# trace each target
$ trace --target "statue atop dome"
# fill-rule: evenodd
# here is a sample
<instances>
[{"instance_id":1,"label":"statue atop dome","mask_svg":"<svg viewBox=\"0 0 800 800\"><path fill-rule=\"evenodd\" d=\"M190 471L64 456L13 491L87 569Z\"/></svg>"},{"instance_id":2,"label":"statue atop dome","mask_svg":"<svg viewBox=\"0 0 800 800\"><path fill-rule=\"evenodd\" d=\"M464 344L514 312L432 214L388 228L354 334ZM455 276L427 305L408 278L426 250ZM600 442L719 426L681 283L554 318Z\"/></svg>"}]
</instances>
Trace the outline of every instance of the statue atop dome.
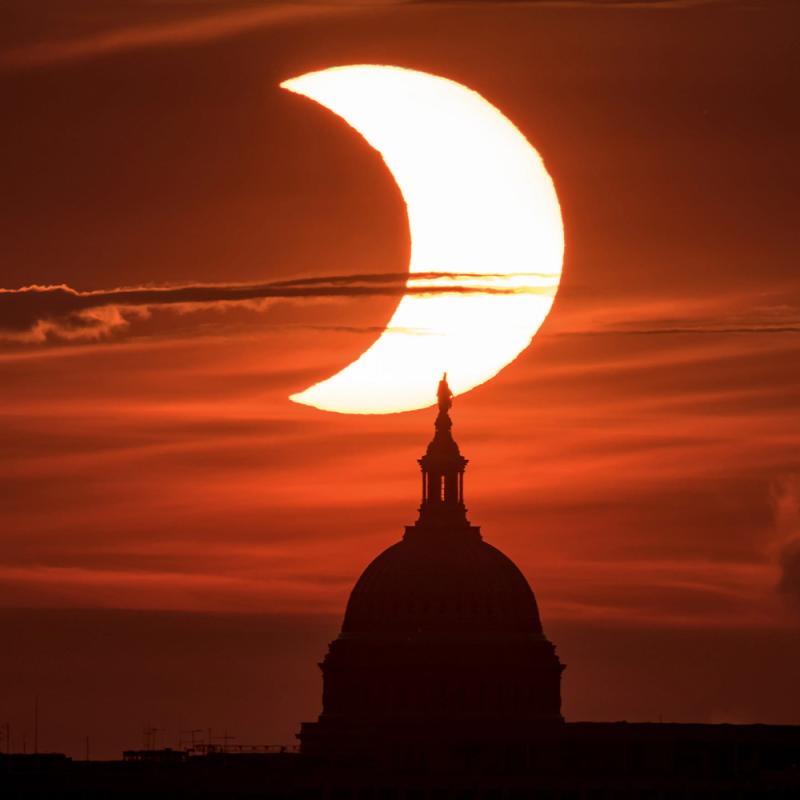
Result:
<instances>
[{"instance_id":1,"label":"statue atop dome","mask_svg":"<svg viewBox=\"0 0 800 800\"><path fill-rule=\"evenodd\" d=\"M447 374L445 371L442 378L439 383L437 392L438 406L441 413L447 413L452 406L452 400L453 394L447 382Z\"/></svg>"}]
</instances>

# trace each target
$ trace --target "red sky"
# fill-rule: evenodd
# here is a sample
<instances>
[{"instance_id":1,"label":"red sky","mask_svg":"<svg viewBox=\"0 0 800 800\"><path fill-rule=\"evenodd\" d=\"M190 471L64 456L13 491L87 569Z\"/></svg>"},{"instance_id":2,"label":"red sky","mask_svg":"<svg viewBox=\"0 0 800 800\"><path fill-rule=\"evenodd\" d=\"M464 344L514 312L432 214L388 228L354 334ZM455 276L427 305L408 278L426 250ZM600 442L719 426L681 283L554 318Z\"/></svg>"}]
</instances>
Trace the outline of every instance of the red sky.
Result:
<instances>
[{"instance_id":1,"label":"red sky","mask_svg":"<svg viewBox=\"0 0 800 800\"><path fill-rule=\"evenodd\" d=\"M470 463L465 484L471 520L521 566L537 593L546 629L568 665L563 692L567 717L800 722L800 703L792 681L800 665L800 462L800 337L797 212L800 56L795 45L798 13L793 3L514 4L450 3L297 6L209 2L116 4L59 0L33 5L17 0L0 10L0 170L0 290L63 283L81 291L166 284L255 282L406 270L409 242L402 200L380 158L332 113L277 88L280 80L319 67L362 62L399 64L451 77L479 91L514 120L542 154L563 204L567 251L563 281L553 311L531 347L493 381L455 401L455 433ZM432 411L368 418L327 414L289 403L286 396L338 370L368 346L391 315L396 298L272 300L255 308L225 307L106 317L74 338L31 342L0 320L0 602L13 657L0 666L0 709L21 733L36 691L50 703L50 747L78 752L88 731L110 752L134 744L147 720L170 728L227 726L246 738L289 740L300 719L317 713L319 689L316 667L359 571L416 517L419 457L432 431Z\"/></svg>"}]
</instances>

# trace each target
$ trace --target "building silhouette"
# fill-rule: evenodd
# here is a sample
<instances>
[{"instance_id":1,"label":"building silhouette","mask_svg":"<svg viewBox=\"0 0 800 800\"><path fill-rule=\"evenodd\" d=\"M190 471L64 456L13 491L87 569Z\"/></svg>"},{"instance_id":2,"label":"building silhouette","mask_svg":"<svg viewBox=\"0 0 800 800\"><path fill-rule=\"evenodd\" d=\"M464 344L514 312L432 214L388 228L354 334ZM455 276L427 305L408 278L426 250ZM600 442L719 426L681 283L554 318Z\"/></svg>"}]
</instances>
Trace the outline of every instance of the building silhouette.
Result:
<instances>
[{"instance_id":1,"label":"building silhouette","mask_svg":"<svg viewBox=\"0 0 800 800\"><path fill-rule=\"evenodd\" d=\"M434 436L420 460L422 483L419 517L400 540L375 558L353 587L340 632L320 664L323 679L322 710L317 721L301 723L299 749L208 746L203 748L127 751L122 760L103 762L74 761L60 754L0 755L0 798L80 798L260 798L264 800L552 800L765 800L800 799L800 726L566 722L561 715L561 675L564 668L543 631L535 596L522 573L509 558L483 540L479 528L469 523L463 496L466 461L453 437L449 411L453 400L445 378L440 384Z\"/></svg>"},{"instance_id":2,"label":"building silhouette","mask_svg":"<svg viewBox=\"0 0 800 800\"><path fill-rule=\"evenodd\" d=\"M464 502L464 474L467 463L452 435L451 394L445 376L439 386L435 433L420 461L422 479L421 501L417 523L406 528L403 539L385 550L364 571L351 593L340 633L322 662L323 706L318 722L303 724L299 736L302 752L311 756L377 758L383 763L426 763L426 750L435 750L441 759L445 748L456 753L480 748L487 742L524 741L532 731L562 724L560 682L563 666L543 631L535 597L524 575L508 557L482 539L480 528L469 523Z\"/></svg>"}]
</instances>

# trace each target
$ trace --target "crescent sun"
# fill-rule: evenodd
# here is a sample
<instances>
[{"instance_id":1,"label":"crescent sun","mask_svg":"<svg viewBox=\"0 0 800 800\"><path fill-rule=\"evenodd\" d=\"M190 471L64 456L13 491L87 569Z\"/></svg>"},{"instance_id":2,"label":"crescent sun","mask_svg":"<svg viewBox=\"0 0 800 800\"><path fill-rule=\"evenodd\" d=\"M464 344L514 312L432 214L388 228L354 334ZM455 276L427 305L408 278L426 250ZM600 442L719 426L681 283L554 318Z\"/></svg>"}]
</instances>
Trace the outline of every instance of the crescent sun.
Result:
<instances>
[{"instance_id":1,"label":"crescent sun","mask_svg":"<svg viewBox=\"0 0 800 800\"><path fill-rule=\"evenodd\" d=\"M313 100L342 118L382 155L407 205L411 245L408 286L436 286L435 293L404 295L380 338L356 360L335 375L291 396L293 401L329 411L366 414L398 413L432 405L434 389L445 370L454 394L463 393L492 378L528 346L550 310L560 281L564 249L563 221L553 182L536 150L508 118L476 92L452 80L419 71L390 66L358 65L324 69L284 81L281 87ZM441 284L451 288L470 287L471 293L441 292ZM430 273L443 273L449 277L430 277Z\"/></svg>"}]
</instances>

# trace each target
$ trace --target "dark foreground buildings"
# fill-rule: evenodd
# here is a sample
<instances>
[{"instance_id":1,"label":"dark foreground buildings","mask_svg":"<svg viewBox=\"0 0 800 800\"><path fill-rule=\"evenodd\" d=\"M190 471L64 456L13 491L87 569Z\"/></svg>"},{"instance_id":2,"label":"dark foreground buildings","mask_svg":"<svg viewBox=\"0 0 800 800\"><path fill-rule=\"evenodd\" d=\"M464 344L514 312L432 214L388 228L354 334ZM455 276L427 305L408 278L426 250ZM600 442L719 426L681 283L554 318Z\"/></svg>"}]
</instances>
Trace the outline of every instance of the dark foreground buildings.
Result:
<instances>
[{"instance_id":1,"label":"dark foreground buildings","mask_svg":"<svg viewBox=\"0 0 800 800\"><path fill-rule=\"evenodd\" d=\"M328 800L426 800L452 798L475 800L589 800L681 798L800 798L800 726L597 723L567 723L561 715L560 679L564 667L543 631L534 594L514 562L483 540L479 529L468 522L464 502L464 471L467 464L451 434L451 394L444 379L440 385L435 435L421 459L422 499L417 523L407 527L403 539L379 555L362 574L351 594L341 632L322 661L323 699L319 720L301 724L299 752L233 753L218 749L198 755L168 750L130 752L119 762L74 762L60 755L0 756L0 798L66 797L109 798L181 797L316 798Z\"/></svg>"}]
</instances>

